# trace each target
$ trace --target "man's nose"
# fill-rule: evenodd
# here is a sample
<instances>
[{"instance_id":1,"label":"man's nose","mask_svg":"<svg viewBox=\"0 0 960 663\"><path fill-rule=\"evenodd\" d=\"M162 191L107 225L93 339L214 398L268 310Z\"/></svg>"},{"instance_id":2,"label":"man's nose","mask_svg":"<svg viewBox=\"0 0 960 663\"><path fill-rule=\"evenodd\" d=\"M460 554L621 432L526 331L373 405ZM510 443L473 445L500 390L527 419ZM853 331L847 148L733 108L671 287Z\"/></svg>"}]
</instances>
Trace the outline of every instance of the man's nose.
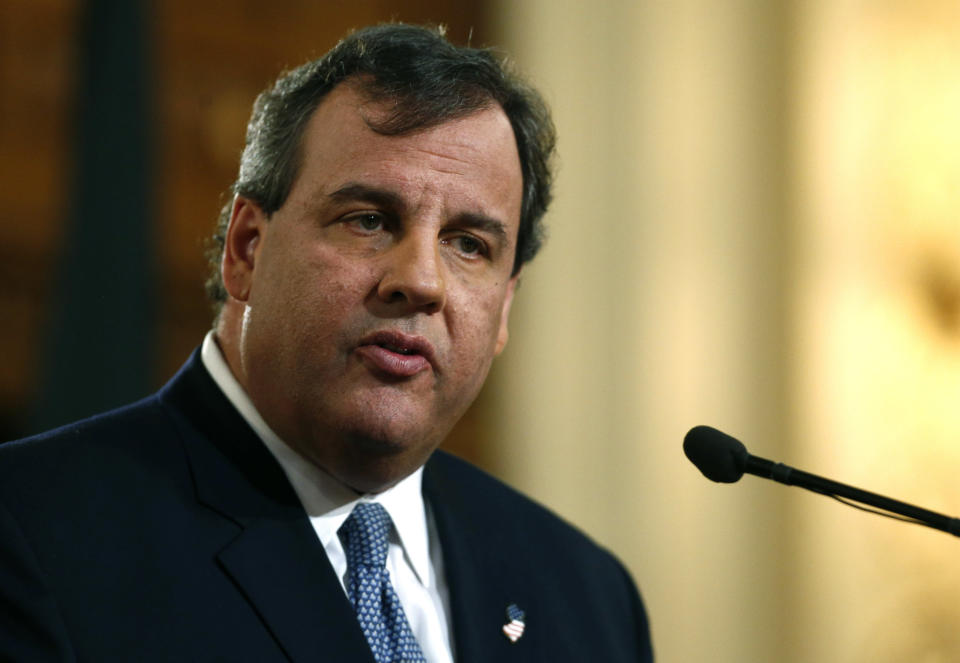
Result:
<instances>
[{"instance_id":1,"label":"man's nose","mask_svg":"<svg viewBox=\"0 0 960 663\"><path fill-rule=\"evenodd\" d=\"M378 296L383 302L405 305L411 309L431 313L441 310L444 306L446 293L445 268L440 251L441 247L437 239L426 234L421 235L411 234L404 237L392 247L385 257L386 263L383 275L377 289Z\"/></svg>"}]
</instances>

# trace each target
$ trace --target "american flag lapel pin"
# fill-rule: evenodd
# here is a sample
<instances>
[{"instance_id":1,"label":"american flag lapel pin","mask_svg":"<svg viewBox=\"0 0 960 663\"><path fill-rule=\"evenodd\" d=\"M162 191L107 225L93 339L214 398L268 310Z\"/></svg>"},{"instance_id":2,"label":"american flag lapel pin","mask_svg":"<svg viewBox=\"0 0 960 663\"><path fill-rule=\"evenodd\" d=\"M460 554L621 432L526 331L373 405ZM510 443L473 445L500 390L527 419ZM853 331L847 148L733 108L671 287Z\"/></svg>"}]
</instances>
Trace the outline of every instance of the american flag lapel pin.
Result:
<instances>
[{"instance_id":1,"label":"american flag lapel pin","mask_svg":"<svg viewBox=\"0 0 960 663\"><path fill-rule=\"evenodd\" d=\"M502 627L502 631L511 643L515 643L523 635L525 628L525 612L519 608L516 604L509 604L506 609L507 623Z\"/></svg>"}]
</instances>

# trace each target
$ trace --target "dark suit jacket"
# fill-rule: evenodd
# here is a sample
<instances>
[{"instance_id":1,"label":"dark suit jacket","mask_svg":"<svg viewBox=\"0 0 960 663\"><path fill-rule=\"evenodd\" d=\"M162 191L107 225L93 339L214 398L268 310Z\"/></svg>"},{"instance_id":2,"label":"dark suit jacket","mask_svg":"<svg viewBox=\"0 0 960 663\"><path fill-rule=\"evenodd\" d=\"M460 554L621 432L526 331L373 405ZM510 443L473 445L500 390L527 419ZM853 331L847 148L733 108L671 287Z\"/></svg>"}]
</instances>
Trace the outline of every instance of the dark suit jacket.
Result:
<instances>
[{"instance_id":1,"label":"dark suit jacket","mask_svg":"<svg viewBox=\"0 0 960 663\"><path fill-rule=\"evenodd\" d=\"M280 661L349 663L373 661L356 619L306 515L283 471L205 371L197 353L159 393L135 404L26 440L0 446L0 661ZM437 522L450 592L456 660L463 663L648 661L652 658L645 612L633 583L619 561L559 519L486 474L447 454L438 451L426 465L422 489ZM501 633L509 603L526 611L526 632L514 645Z\"/></svg>"}]
</instances>

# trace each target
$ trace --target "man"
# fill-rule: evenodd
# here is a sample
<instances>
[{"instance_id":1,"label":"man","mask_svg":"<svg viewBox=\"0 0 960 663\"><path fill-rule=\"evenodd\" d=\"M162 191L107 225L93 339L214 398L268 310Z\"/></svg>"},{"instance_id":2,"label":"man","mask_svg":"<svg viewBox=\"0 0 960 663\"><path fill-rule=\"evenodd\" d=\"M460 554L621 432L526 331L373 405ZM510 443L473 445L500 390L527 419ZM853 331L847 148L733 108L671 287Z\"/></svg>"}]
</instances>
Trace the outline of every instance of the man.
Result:
<instances>
[{"instance_id":1,"label":"man","mask_svg":"<svg viewBox=\"0 0 960 663\"><path fill-rule=\"evenodd\" d=\"M507 342L507 319L521 267L537 252L540 220L550 199L551 123L538 95L513 80L487 51L454 48L434 31L391 24L354 33L322 58L282 77L255 105L233 198L218 227L211 292L220 306L215 327L177 376L156 395L124 408L0 449L0 659L20 661L473 661L651 661L647 620L636 589L620 562L552 515L476 469L435 449L478 393L493 359Z\"/></svg>"}]
</instances>

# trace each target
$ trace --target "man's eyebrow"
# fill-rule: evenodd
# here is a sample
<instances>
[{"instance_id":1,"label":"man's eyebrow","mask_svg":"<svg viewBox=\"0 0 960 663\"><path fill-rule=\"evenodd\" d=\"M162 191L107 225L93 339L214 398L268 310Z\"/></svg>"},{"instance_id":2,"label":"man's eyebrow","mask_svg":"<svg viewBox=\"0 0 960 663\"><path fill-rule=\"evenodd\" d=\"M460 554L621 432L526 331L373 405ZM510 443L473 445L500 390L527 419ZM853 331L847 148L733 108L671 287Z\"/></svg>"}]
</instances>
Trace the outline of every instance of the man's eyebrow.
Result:
<instances>
[{"instance_id":1,"label":"man's eyebrow","mask_svg":"<svg viewBox=\"0 0 960 663\"><path fill-rule=\"evenodd\" d=\"M327 195L331 199L338 202L357 201L362 201L385 207L400 208L404 207L402 197L394 192L358 183L349 183Z\"/></svg>"}]
</instances>

